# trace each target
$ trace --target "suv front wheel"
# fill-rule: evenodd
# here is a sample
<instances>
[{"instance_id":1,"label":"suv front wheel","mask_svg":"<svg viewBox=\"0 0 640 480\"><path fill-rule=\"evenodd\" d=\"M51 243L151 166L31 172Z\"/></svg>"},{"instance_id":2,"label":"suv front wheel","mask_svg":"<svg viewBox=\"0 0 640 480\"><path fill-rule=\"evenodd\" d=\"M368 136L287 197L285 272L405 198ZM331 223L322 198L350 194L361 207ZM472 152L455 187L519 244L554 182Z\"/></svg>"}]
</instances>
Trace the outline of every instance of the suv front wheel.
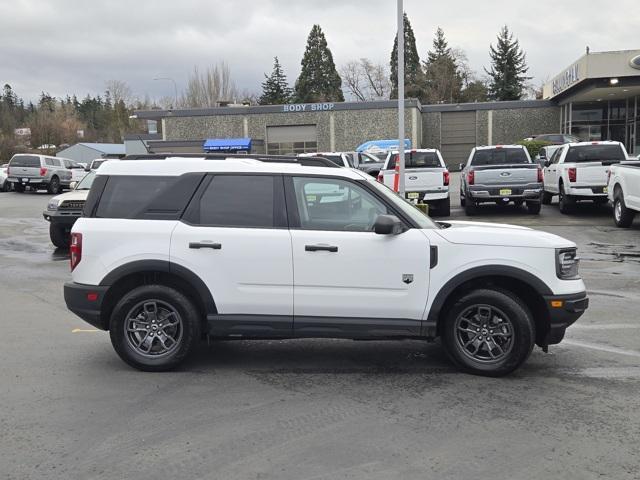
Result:
<instances>
[{"instance_id":1,"label":"suv front wheel","mask_svg":"<svg viewBox=\"0 0 640 480\"><path fill-rule=\"evenodd\" d=\"M495 377L506 375L512 372L526 360L532 351L535 340L535 327L530 313L518 298L508 292L500 290L478 289L468 293L457 300L447 315L442 333L443 342L449 355L455 364L463 370L473 374Z\"/></svg>"},{"instance_id":2,"label":"suv front wheel","mask_svg":"<svg viewBox=\"0 0 640 480\"><path fill-rule=\"evenodd\" d=\"M129 365L142 371L164 371L172 369L182 362L195 347L200 338L201 320L197 310L192 301L179 291L163 285L144 285L136 288L125 294L114 308L110 322L110 335L113 346L120 357Z\"/></svg>"}]
</instances>

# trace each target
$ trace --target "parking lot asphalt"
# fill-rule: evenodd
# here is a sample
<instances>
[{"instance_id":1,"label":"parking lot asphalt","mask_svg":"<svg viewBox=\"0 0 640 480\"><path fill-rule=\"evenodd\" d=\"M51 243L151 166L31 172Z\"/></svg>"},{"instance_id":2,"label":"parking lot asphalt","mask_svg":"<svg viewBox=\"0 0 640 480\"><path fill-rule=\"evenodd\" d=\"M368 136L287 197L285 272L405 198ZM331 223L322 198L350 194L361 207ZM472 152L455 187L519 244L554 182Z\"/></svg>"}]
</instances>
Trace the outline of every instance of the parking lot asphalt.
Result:
<instances>
[{"instance_id":1,"label":"parking lot asphalt","mask_svg":"<svg viewBox=\"0 0 640 480\"><path fill-rule=\"evenodd\" d=\"M521 224L559 234L579 244L582 272L592 302L588 311L567 333L565 341L545 354L537 347L526 364L508 378L492 379L457 373L439 344L415 341L361 342L332 340L240 341L205 344L179 371L155 374L138 372L126 366L114 353L107 333L97 331L66 310L61 285L70 278L67 252L55 250L48 239L48 225L40 215L51 195L43 193L0 193L0 315L2 330L0 357L0 479L217 478L221 479L387 479L392 478L639 479L640 470L640 219L628 230L615 229L609 208L586 206L570 217L559 214L556 205L544 206L540 216L531 216L523 209L490 206L482 209L473 220ZM452 219L467 220L457 201L457 175L452 176Z\"/></svg>"}]
</instances>

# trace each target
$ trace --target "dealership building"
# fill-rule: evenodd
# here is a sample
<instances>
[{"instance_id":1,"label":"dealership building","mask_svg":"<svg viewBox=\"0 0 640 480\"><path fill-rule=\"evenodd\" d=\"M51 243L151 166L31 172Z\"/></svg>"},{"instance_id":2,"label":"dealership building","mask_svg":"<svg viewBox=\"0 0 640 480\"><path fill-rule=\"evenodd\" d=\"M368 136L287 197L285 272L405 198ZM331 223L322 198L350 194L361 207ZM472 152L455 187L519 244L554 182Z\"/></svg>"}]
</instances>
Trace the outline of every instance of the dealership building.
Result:
<instances>
[{"instance_id":1,"label":"dealership building","mask_svg":"<svg viewBox=\"0 0 640 480\"><path fill-rule=\"evenodd\" d=\"M584 140L615 140L623 142L630 153L640 154L640 141L637 135L640 129L640 50L587 53L561 72L544 87L542 100L425 105L414 99L407 99L405 105L405 137L409 139L413 148L439 148L447 164L454 166L466 160L470 150L477 145L504 144L516 142L532 135L546 133L572 133ZM333 151L352 151L368 140L397 138L397 101L374 101L260 106L229 106L216 108L136 111L136 116L154 126L151 134L125 137L126 153L163 152L248 151L256 153L281 154Z\"/></svg>"}]
</instances>

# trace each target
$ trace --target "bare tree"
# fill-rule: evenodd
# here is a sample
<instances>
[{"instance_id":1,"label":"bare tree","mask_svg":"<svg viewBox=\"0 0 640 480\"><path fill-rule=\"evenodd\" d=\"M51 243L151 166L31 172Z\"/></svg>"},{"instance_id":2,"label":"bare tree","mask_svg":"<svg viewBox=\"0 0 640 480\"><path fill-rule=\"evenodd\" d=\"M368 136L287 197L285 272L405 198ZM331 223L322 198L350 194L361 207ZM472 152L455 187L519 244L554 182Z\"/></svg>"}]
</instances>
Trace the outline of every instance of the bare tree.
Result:
<instances>
[{"instance_id":1,"label":"bare tree","mask_svg":"<svg viewBox=\"0 0 640 480\"><path fill-rule=\"evenodd\" d=\"M134 100L132 90L126 82L119 80L112 79L105 82L105 90L109 92L114 104L118 103L119 101L123 101L126 106L130 106Z\"/></svg>"},{"instance_id":2,"label":"bare tree","mask_svg":"<svg viewBox=\"0 0 640 480\"><path fill-rule=\"evenodd\" d=\"M205 72L201 73L196 65L188 80L187 87L179 100L179 106L188 108L211 107L219 106L220 102L234 101L238 94L235 84L232 80L230 70L228 66L225 62L221 63L208 68Z\"/></svg>"},{"instance_id":3,"label":"bare tree","mask_svg":"<svg viewBox=\"0 0 640 480\"><path fill-rule=\"evenodd\" d=\"M389 80L389 75L384 66L380 64L375 64L365 57L360 59L347 62L341 69L340 73L347 92L353 98L359 101L364 101L379 100L388 98L391 90L391 84Z\"/></svg>"}]
</instances>

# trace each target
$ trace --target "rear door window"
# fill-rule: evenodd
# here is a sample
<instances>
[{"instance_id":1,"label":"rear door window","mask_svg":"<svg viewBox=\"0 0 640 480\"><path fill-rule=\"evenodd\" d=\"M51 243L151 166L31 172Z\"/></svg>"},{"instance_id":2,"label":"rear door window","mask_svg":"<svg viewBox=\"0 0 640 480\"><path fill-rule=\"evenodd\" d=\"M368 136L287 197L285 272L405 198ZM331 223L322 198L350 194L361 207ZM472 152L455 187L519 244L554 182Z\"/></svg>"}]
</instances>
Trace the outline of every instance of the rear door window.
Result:
<instances>
[{"instance_id":1,"label":"rear door window","mask_svg":"<svg viewBox=\"0 0 640 480\"><path fill-rule=\"evenodd\" d=\"M582 145L580 146L574 146L570 147L565 160L566 163L595 162L593 161L619 161L626 160L623 150L619 145Z\"/></svg>"},{"instance_id":2,"label":"rear door window","mask_svg":"<svg viewBox=\"0 0 640 480\"><path fill-rule=\"evenodd\" d=\"M520 148L497 148L491 149L476 150L470 164L475 166L494 165L523 164L531 163L524 150Z\"/></svg>"},{"instance_id":3,"label":"rear door window","mask_svg":"<svg viewBox=\"0 0 640 480\"><path fill-rule=\"evenodd\" d=\"M185 217L189 223L206 226L249 228L272 228L282 225L284 217L284 206L282 180L281 176L265 175L214 175L200 197L194 199Z\"/></svg>"},{"instance_id":4,"label":"rear door window","mask_svg":"<svg viewBox=\"0 0 640 480\"><path fill-rule=\"evenodd\" d=\"M40 168L40 157L28 155L15 155L10 161L9 165L16 167L23 167Z\"/></svg>"}]
</instances>

